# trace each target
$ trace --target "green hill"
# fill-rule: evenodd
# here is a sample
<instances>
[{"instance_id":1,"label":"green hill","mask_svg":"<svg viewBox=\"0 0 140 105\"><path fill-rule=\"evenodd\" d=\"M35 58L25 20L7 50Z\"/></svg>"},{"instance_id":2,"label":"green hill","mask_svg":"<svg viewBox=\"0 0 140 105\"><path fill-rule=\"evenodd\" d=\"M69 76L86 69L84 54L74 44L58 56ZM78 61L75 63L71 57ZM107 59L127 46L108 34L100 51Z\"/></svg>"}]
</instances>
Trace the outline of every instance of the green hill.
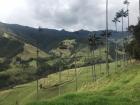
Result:
<instances>
[{"instance_id":1,"label":"green hill","mask_svg":"<svg viewBox=\"0 0 140 105\"><path fill-rule=\"evenodd\" d=\"M63 96L57 97L53 99L51 99L47 101L39 101L28 104L29 105L139 105L140 103L140 99L139 101L140 95L140 69L139 71L140 65L132 65L134 66L129 66L129 70L117 73L112 74L111 76L102 78L102 79L97 81L97 82L89 84L86 84L79 89L78 93L67 94Z\"/></svg>"},{"instance_id":2,"label":"green hill","mask_svg":"<svg viewBox=\"0 0 140 105\"><path fill-rule=\"evenodd\" d=\"M136 65L129 65L126 71L122 71L122 67L120 65L116 74L115 71L115 63L113 63L115 56L115 44L112 42L110 42L110 50L109 54L110 68L110 76L106 78L105 63L105 57L106 53L104 44L95 49L95 55L94 59L89 50L89 46L85 36L82 37L82 41L77 40L79 35L76 33L70 33L73 34L69 38L67 37L69 32L68 31L66 36L64 30L59 33L63 33L64 36L54 39L54 35L50 41L46 33L45 28L41 35L45 38L40 37L37 29L32 29L28 27L21 27L17 25L10 25L0 24L0 49L1 47L0 56L0 105L7 105L11 104L22 105L81 105L92 105L96 104L98 105L102 104L107 105L122 105L130 103L137 105L139 104L138 100L139 94L139 78L140 74L139 70L140 66L135 64ZM54 45L48 44L47 54L46 52L46 37L50 42ZM36 80L39 79L39 88L38 99L37 96L37 87ZM42 44L41 46L33 41L33 39L39 40ZM94 73L92 70L93 66L93 60L96 65L96 69ZM37 60L37 49L39 49L39 56ZM35 66L38 60L38 68ZM97 81L92 80L96 77ZM122 56L120 51L119 57ZM36 33L35 37L32 33ZM53 42L57 39L56 43ZM51 33L55 31L53 29ZM77 35L76 38L73 35ZM117 59L120 60L120 58ZM47 30L48 31L52 30Z\"/></svg>"},{"instance_id":3,"label":"green hill","mask_svg":"<svg viewBox=\"0 0 140 105\"><path fill-rule=\"evenodd\" d=\"M16 86L11 89L5 90L1 90L0 93L0 105L6 105L18 103L20 105L95 105L127 105L139 105L140 101L139 102L140 92L140 65L138 64L130 65L126 71L122 71L122 68L118 69L117 73L115 73L114 67L114 63L113 63L111 64L110 65L111 75L108 77L105 76L106 71L104 70L105 66L106 65L102 64L102 69L100 72L100 66L96 64L96 74L98 79L95 83L92 79L91 74L91 66L87 67L79 68L77 70L78 79L77 77L78 88L78 92L76 92L76 84L75 71L74 69L63 71L61 73L61 81L59 81L59 77L60 75L59 73L55 73L48 76L39 80L39 84L42 84L42 88L39 89L39 94L37 99L36 88L36 83L35 81L27 84Z\"/></svg>"},{"instance_id":4,"label":"green hill","mask_svg":"<svg viewBox=\"0 0 140 105\"><path fill-rule=\"evenodd\" d=\"M35 64L36 58L36 52L37 48L28 43L24 42L23 40L16 37L12 34L11 33L3 32L1 30L0 39L0 50L1 48L0 55L0 88L6 88L14 86L14 85L24 83L35 79L36 67L36 62ZM39 50L39 57L41 58L45 58L49 55L48 54L41 50Z\"/></svg>"},{"instance_id":5,"label":"green hill","mask_svg":"<svg viewBox=\"0 0 140 105\"><path fill-rule=\"evenodd\" d=\"M39 58L38 60L39 66L37 71L36 65L36 61L37 61L36 57L37 55L36 54L37 48L32 45L25 40L21 38L16 36L15 34L7 32L2 32L1 35L0 45L2 50L0 53L0 59L1 63L0 76L1 81L0 82L0 88L11 86L15 86L14 85L32 81L33 80L35 80L38 76L38 78L42 78L42 76L46 76L52 73L58 72L58 69L57 69L60 65L62 70L74 68L75 62L76 59L76 66L78 67L82 67L92 65L93 60L91 56L91 54L88 47L88 44L77 42L78 41L74 39L72 40L64 40L59 43L56 48L54 48L49 52L49 56L45 51L39 50ZM104 46L103 46L98 49L95 50L95 57L94 59L96 64L103 63L105 62L105 51ZM116 52L111 50L110 61L114 61L112 57L115 53ZM112 45L113 47L109 47L114 50L114 45L113 43ZM75 53L77 57L79 58L75 58Z\"/></svg>"}]
</instances>

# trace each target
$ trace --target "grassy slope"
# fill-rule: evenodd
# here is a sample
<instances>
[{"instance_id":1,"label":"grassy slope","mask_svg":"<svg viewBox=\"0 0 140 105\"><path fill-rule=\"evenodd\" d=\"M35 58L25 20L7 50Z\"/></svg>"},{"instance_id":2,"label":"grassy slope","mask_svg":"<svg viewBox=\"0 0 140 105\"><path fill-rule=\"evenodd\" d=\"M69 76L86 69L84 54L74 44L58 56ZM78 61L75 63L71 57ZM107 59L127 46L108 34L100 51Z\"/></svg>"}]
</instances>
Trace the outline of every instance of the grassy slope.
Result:
<instances>
[{"instance_id":1,"label":"grassy slope","mask_svg":"<svg viewBox=\"0 0 140 105\"><path fill-rule=\"evenodd\" d=\"M36 59L36 52L37 48L31 45L32 44L25 43L21 40L17 39L16 37L11 34L3 33L5 34L0 34L0 49L1 47L0 56L0 62L2 62L2 63L7 60L9 60L9 63L5 62L6 67L2 67L4 68L3 70L0 66L0 83L1 87L4 87L12 83L12 84L16 83L14 84L19 83L17 84L28 82L30 80L35 78L36 68L36 61L34 60L32 60L28 62L25 61L27 61L33 58ZM17 57L20 57L23 61L29 64L28 67L27 66L25 70L22 66L23 65L16 62ZM49 56L48 54L41 50L39 52L39 57L41 58L45 58ZM6 57L10 57L10 59L8 58ZM7 78L4 77L8 76L7 77Z\"/></svg>"},{"instance_id":2,"label":"grassy slope","mask_svg":"<svg viewBox=\"0 0 140 105\"><path fill-rule=\"evenodd\" d=\"M9 54L10 55L12 53L16 53L15 55L12 55L16 57L18 56L22 58L23 60L27 60L31 58L36 58L36 50L37 48L33 46L32 45L22 41L22 39L20 40L14 36L11 35L13 34L9 34L5 33L1 35L0 36L0 37L4 39L1 40L1 45L2 43L1 48L3 48L1 52L2 54L3 50L6 50L6 53L8 53L7 56ZM19 44L20 44L24 43L23 50L22 52L18 52L16 54L17 48L18 50L20 46L21 48L23 46L21 46L16 45ZM47 57L48 55L44 52L40 50L39 56L42 57ZM4 44L8 45L3 47L4 46L2 46L3 44L6 45ZM12 43L17 42L17 43L18 44L14 44ZM12 48L12 50L10 49L8 48ZM9 53L9 49L11 52Z\"/></svg>"},{"instance_id":3,"label":"grassy slope","mask_svg":"<svg viewBox=\"0 0 140 105\"><path fill-rule=\"evenodd\" d=\"M103 102L104 104L105 105L129 105L128 102L130 103L138 105L138 97L140 96L139 91L140 81L139 83L140 77L140 71L138 70L140 67L135 65L132 68L131 66L129 71L115 74L113 74L108 78L104 77L103 75L104 69L101 70L102 74L100 74L99 66L97 66L96 71L98 79L101 75L103 77L95 83L92 82L91 73L91 67L87 67L81 68L78 69L78 93L74 94L70 94L52 99L50 98L57 96L59 92L58 81L59 74L58 73L50 75L49 76L48 78L44 78L40 80L39 79L39 83L42 83L44 88L48 88L46 89L40 89L39 92L39 96L38 100L39 102L31 104L32 105L87 105L94 105L94 103L98 103L95 105L102 105ZM6 105L15 104L17 100L20 105L24 105L31 102L36 100L36 81L31 83L17 86L12 89L2 91L1 89L0 94L0 105ZM75 91L74 71L73 68L70 72L66 71L62 72L63 77L61 83L66 82L68 82L63 85L61 85L61 95L63 95L67 93L74 93ZM114 71L114 64L111 64L111 69L113 73ZM102 65L102 68L105 68L104 65ZM47 101L46 103L46 99L50 99ZM68 75L69 73L69 77L67 77ZM68 80L69 82L66 81Z\"/></svg>"},{"instance_id":4,"label":"grassy slope","mask_svg":"<svg viewBox=\"0 0 140 105\"><path fill-rule=\"evenodd\" d=\"M81 88L78 93L70 94L59 97L46 101L35 102L28 105L139 105L140 103L140 69L139 71L140 65L135 65L132 67L130 67L128 71L124 71L116 74L111 75L109 78L103 78L97 82L92 84L86 85Z\"/></svg>"},{"instance_id":5,"label":"grassy slope","mask_svg":"<svg viewBox=\"0 0 140 105\"><path fill-rule=\"evenodd\" d=\"M21 53L16 56L18 56L25 60L27 60L31 58L36 58L36 52L37 48L29 44L25 44L24 47L24 51ZM47 53L43 52L44 51L39 50L39 57L43 58L48 57Z\"/></svg>"}]
</instances>

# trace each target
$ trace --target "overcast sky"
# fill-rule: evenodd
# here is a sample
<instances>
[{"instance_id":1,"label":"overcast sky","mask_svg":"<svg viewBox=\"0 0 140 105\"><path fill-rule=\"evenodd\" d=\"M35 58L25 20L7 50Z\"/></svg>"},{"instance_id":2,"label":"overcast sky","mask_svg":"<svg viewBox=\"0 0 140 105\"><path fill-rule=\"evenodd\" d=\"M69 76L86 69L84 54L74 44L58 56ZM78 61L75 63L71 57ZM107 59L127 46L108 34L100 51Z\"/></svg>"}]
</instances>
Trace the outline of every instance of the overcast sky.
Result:
<instances>
[{"instance_id":1,"label":"overcast sky","mask_svg":"<svg viewBox=\"0 0 140 105\"><path fill-rule=\"evenodd\" d=\"M0 21L3 22L7 23L18 24L27 26L36 27L40 26L45 28L58 29L63 29L71 31L82 29L91 30L100 30L105 29L105 1L107 0L0 0ZM109 0L109 28L112 29L114 28L114 25L111 20L115 16L115 12L116 12L122 8L126 8L126 6L122 4L124 0ZM131 2L130 7L130 24L135 24L137 23L138 11L138 4L139 0L128 0ZM119 27L120 29L120 24Z\"/></svg>"}]
</instances>

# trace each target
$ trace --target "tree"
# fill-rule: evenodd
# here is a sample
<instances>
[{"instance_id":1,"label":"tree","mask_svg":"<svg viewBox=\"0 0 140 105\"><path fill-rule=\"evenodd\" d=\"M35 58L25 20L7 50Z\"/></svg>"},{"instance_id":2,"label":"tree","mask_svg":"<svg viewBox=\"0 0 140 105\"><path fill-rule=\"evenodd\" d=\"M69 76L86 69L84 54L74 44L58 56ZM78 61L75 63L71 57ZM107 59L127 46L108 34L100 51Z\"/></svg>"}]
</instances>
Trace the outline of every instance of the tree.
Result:
<instances>
[{"instance_id":1,"label":"tree","mask_svg":"<svg viewBox=\"0 0 140 105\"><path fill-rule=\"evenodd\" d=\"M133 31L134 36L138 44L140 45L140 20L137 25L132 28L134 28Z\"/></svg>"},{"instance_id":2,"label":"tree","mask_svg":"<svg viewBox=\"0 0 140 105\"><path fill-rule=\"evenodd\" d=\"M138 42L134 39L134 40L130 42L132 43L130 43L126 46L126 50L131 56L132 57L137 60L140 60L140 44L138 44Z\"/></svg>"},{"instance_id":3,"label":"tree","mask_svg":"<svg viewBox=\"0 0 140 105\"><path fill-rule=\"evenodd\" d=\"M118 48L117 41L118 40L115 40L115 44L116 44L115 50L116 54L115 55L115 62L116 60L115 65L115 71L117 71L118 63L118 59L117 48L118 50L117 46ZM120 22L117 16L111 21L115 23L116 31L117 33L117 23Z\"/></svg>"},{"instance_id":4,"label":"tree","mask_svg":"<svg viewBox=\"0 0 140 105\"><path fill-rule=\"evenodd\" d=\"M128 11L126 9L126 11L123 9L120 10L120 11L116 13L116 17L119 18L123 19L122 20L122 33L124 37L124 18L128 16ZM123 67L125 70L125 62L126 58L125 51L125 46L123 46L123 63L124 62ZM123 45L124 45L124 39L123 41Z\"/></svg>"},{"instance_id":5,"label":"tree","mask_svg":"<svg viewBox=\"0 0 140 105\"><path fill-rule=\"evenodd\" d=\"M94 51L97 46L97 44L100 38L95 36L97 35L92 33L89 37L88 39L91 53L92 58L93 56L92 63L92 76L94 81L96 81L96 70L95 59L95 55ZM93 34L93 35L92 36L92 34ZM94 59L94 60L93 61L93 59Z\"/></svg>"},{"instance_id":6,"label":"tree","mask_svg":"<svg viewBox=\"0 0 140 105\"><path fill-rule=\"evenodd\" d=\"M115 70L117 73L118 67L118 54L117 50L118 52L118 47L117 40L115 40L115 46L116 44L115 49L115 54L116 52L115 57Z\"/></svg>"},{"instance_id":7,"label":"tree","mask_svg":"<svg viewBox=\"0 0 140 105\"><path fill-rule=\"evenodd\" d=\"M61 59L62 55L63 57L62 52L60 56L59 68L58 66L59 72L59 95L61 95L61 80L62 82L61 77L61 72L63 68L62 67L63 59Z\"/></svg>"},{"instance_id":8,"label":"tree","mask_svg":"<svg viewBox=\"0 0 140 105\"><path fill-rule=\"evenodd\" d=\"M102 61L101 63L102 59L102 47L104 44L102 38L99 39L101 39L98 44L99 44L99 53L100 63L99 61L100 65L100 75L102 72Z\"/></svg>"},{"instance_id":9,"label":"tree","mask_svg":"<svg viewBox=\"0 0 140 105\"><path fill-rule=\"evenodd\" d=\"M123 3L127 6L128 18L128 28L129 26L129 6L130 2L127 0L125 0Z\"/></svg>"},{"instance_id":10,"label":"tree","mask_svg":"<svg viewBox=\"0 0 140 105\"><path fill-rule=\"evenodd\" d=\"M129 27L129 31L133 33L134 37L133 41L131 41L131 43L127 45L126 49L132 57L136 59L136 60L140 60L140 20L136 26L133 26L133 25Z\"/></svg>"},{"instance_id":11,"label":"tree","mask_svg":"<svg viewBox=\"0 0 140 105\"><path fill-rule=\"evenodd\" d=\"M78 81L77 68L77 63L76 59L77 61L76 56L76 52L75 55L74 61L75 69L75 79L76 77L75 81L76 91L78 90Z\"/></svg>"},{"instance_id":12,"label":"tree","mask_svg":"<svg viewBox=\"0 0 140 105\"><path fill-rule=\"evenodd\" d=\"M140 20L140 0L139 1L139 22Z\"/></svg>"},{"instance_id":13,"label":"tree","mask_svg":"<svg viewBox=\"0 0 140 105\"><path fill-rule=\"evenodd\" d=\"M109 75L109 52L108 54L109 50L108 39L108 0L106 0L106 70L108 77Z\"/></svg>"},{"instance_id":14,"label":"tree","mask_svg":"<svg viewBox=\"0 0 140 105\"><path fill-rule=\"evenodd\" d=\"M115 18L111 21L115 23L116 32L118 30L117 27L117 23L120 22L116 16Z\"/></svg>"},{"instance_id":15,"label":"tree","mask_svg":"<svg viewBox=\"0 0 140 105\"><path fill-rule=\"evenodd\" d=\"M110 73L109 68L109 44L108 39L111 35L112 33L108 31L107 30L108 33L105 32L107 31L102 31L101 36L104 42L104 38L105 40L106 48L105 52L106 56L106 71L108 77Z\"/></svg>"},{"instance_id":16,"label":"tree","mask_svg":"<svg viewBox=\"0 0 140 105\"><path fill-rule=\"evenodd\" d=\"M116 13L116 18L119 18L117 19L122 18L122 32L124 36L124 18L128 16L128 11L126 11L123 9L120 10L120 11Z\"/></svg>"},{"instance_id":17,"label":"tree","mask_svg":"<svg viewBox=\"0 0 140 105\"><path fill-rule=\"evenodd\" d=\"M36 51L36 62L37 72L39 69L39 61L38 63L39 59L39 53L38 42L36 42L37 47L35 48L37 48ZM38 75L37 78L37 100L39 97L38 98L39 95L39 84ZM38 27L39 34L42 30L40 26L39 27L39 29Z\"/></svg>"},{"instance_id":18,"label":"tree","mask_svg":"<svg viewBox=\"0 0 140 105\"><path fill-rule=\"evenodd\" d=\"M92 76L94 81L96 81L96 77L95 66L95 57L94 53L95 43L95 35L93 36L94 35L90 35L88 41L89 39L89 43L91 54L92 58L93 56L92 63ZM94 60L93 61L93 59L94 59ZM94 70L93 71L93 69L94 69Z\"/></svg>"},{"instance_id":19,"label":"tree","mask_svg":"<svg viewBox=\"0 0 140 105\"><path fill-rule=\"evenodd\" d=\"M127 30L129 27L129 6L130 2L127 0L126 0L122 3L125 3L123 4L127 6L128 18L128 25ZM128 40L129 38L129 30L128 32ZM128 56L129 56L129 55L128 54Z\"/></svg>"}]
</instances>

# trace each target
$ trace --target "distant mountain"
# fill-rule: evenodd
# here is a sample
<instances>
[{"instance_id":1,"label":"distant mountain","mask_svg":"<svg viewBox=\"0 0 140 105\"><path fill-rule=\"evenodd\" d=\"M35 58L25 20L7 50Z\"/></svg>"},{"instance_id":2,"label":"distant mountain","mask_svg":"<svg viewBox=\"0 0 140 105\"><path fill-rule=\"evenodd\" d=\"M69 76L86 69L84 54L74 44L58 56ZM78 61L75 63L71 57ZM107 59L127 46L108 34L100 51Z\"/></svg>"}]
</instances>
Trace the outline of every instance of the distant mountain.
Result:
<instances>
[{"instance_id":1,"label":"distant mountain","mask_svg":"<svg viewBox=\"0 0 140 105\"><path fill-rule=\"evenodd\" d=\"M10 24L0 23L0 30L5 32L9 32L12 33L18 37L22 38L30 43L34 45L38 45L41 48L47 51L48 51L52 49L57 47L60 42L67 39L76 39L78 43L79 42L82 43L86 43L87 45L88 41L87 43L88 36L91 32L92 31L82 30L77 31L73 32L69 32L64 30L58 31L60 30L50 29L43 28L39 31L38 29L25 26L23 26L15 24ZM112 34L111 39L118 39L124 36L122 34L121 32L112 31L111 29ZM93 31L95 32L97 36L101 36L100 35L102 32L102 30L98 31ZM126 31L124 35L128 35L126 33Z\"/></svg>"},{"instance_id":2,"label":"distant mountain","mask_svg":"<svg viewBox=\"0 0 140 105\"><path fill-rule=\"evenodd\" d=\"M93 59L89 57L85 59L84 57L88 56L89 52L90 52L88 44L88 37L91 32L86 30L81 30L73 32L69 32L64 30L58 31L60 30L49 29L45 29L43 28L39 30L35 28L13 24L10 24L0 23L0 50L1 48L0 55L0 88L17 85L18 84L25 83L34 80L39 77L48 75L49 74L56 72L58 72L58 65L59 65L63 66L62 70L66 69L70 69L74 67L75 59L75 54L79 55L78 56L77 61L77 66L81 67L91 65L91 63ZM110 44L109 61L114 61L115 51L114 49L115 45L111 40L114 39L118 38L118 39L122 38L122 36L121 32L118 32L112 31L112 35L110 39ZM105 61L105 45L103 44L100 48L100 56L99 54L99 50L97 47L95 50L95 56L94 60L98 63L104 63ZM98 37L103 32L101 31L94 31ZM37 60L37 48L39 48L39 57ZM36 61L38 61L39 67L38 69L36 66ZM59 59L63 57L67 58L69 59ZM45 52L47 51L48 53Z\"/></svg>"}]
</instances>

